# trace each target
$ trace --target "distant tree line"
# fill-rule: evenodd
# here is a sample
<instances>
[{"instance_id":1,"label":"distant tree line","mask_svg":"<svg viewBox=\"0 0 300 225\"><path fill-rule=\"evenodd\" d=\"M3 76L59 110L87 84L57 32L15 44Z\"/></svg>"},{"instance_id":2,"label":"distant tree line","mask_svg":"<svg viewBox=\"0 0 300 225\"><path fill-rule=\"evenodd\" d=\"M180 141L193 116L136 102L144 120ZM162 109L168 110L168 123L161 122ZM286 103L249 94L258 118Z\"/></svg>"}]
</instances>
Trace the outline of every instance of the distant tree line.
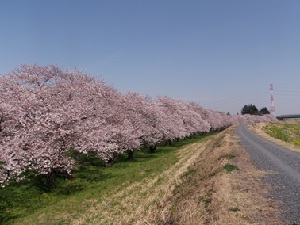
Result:
<instances>
[{"instance_id":1,"label":"distant tree line","mask_svg":"<svg viewBox=\"0 0 300 225\"><path fill-rule=\"evenodd\" d=\"M258 110L256 106L252 104L248 104L250 105L244 105L244 106L241 111L242 116L243 115L247 114L254 115L261 115L270 114L270 113L266 107L264 107L259 110Z\"/></svg>"}]
</instances>

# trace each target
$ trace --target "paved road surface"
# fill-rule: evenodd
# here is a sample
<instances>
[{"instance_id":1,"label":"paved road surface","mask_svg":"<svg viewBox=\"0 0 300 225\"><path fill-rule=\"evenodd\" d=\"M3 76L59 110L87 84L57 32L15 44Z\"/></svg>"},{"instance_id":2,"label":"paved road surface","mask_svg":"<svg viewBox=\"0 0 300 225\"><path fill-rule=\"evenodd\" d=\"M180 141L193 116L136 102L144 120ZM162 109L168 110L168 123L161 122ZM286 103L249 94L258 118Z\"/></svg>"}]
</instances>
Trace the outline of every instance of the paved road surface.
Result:
<instances>
[{"instance_id":1,"label":"paved road surface","mask_svg":"<svg viewBox=\"0 0 300 225\"><path fill-rule=\"evenodd\" d=\"M256 135L255 133L248 130L246 125L240 125L237 129L237 133L240 138L242 144L253 160L258 169L263 170L272 171L273 173L266 176L265 181L275 186L270 194L283 203L281 204L282 214L282 219L288 224L300 224L300 153L289 151Z\"/></svg>"}]
</instances>

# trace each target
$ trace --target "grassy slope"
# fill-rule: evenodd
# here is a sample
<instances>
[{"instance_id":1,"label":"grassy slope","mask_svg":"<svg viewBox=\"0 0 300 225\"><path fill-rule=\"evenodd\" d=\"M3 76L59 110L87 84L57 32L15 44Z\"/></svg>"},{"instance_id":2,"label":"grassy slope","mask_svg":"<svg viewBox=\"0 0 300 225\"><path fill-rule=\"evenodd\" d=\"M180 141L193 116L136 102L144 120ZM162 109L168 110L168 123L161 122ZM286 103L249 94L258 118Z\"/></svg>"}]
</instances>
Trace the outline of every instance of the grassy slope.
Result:
<instances>
[{"instance_id":1,"label":"grassy slope","mask_svg":"<svg viewBox=\"0 0 300 225\"><path fill-rule=\"evenodd\" d=\"M279 216L277 205L268 195L267 189L270 188L261 182L264 172L256 170L247 154L240 144L238 139L235 134L234 126L219 134L206 144L205 148L188 171L183 178L183 184L178 186L173 197L170 204L173 206L168 215L168 223L159 223L162 224L183 224L187 225L204 224L212 224L216 225L231 224L266 224L280 224Z\"/></svg>"},{"instance_id":2,"label":"grassy slope","mask_svg":"<svg viewBox=\"0 0 300 225\"><path fill-rule=\"evenodd\" d=\"M263 130L272 137L286 142L289 143L296 145L296 146L300 146L300 121L284 121L282 122L270 123L265 126Z\"/></svg>"},{"instance_id":3,"label":"grassy slope","mask_svg":"<svg viewBox=\"0 0 300 225\"><path fill-rule=\"evenodd\" d=\"M12 185L7 188L0 190L0 210L5 208L7 221L0 224L186 224L279 224L276 202L268 197L267 191L268 187L263 186L260 181L263 176L262 172L255 169L245 152L241 147L234 133L233 127L215 136L201 137L194 139L183 140L171 146L158 148L156 153L151 154L147 151L136 152L134 162L127 161L126 156L120 156L117 163L108 168L103 168L96 159L82 160L74 174L74 180L64 181L62 177L58 182L58 186L53 192L44 192L41 183L37 183L32 180L26 183Z\"/></svg>"},{"instance_id":4,"label":"grassy slope","mask_svg":"<svg viewBox=\"0 0 300 225\"><path fill-rule=\"evenodd\" d=\"M292 151L300 152L300 121L294 120L290 120L288 121L281 121L266 123L254 124L248 125L249 128L256 133L264 138L281 146Z\"/></svg>"},{"instance_id":5,"label":"grassy slope","mask_svg":"<svg viewBox=\"0 0 300 225\"><path fill-rule=\"evenodd\" d=\"M118 157L118 162L108 168L104 168L99 160L92 157L88 159L81 158L80 162L76 171L74 171L74 179L66 181L61 177L58 179L57 188L50 192L45 191L45 187L42 179L33 179L25 182L12 184L5 188L0 190L0 224L61 224L77 223L79 224L86 223L94 217L100 221L101 217L112 216L99 213L95 207L102 207L109 209L120 205L121 200L117 195L118 193L127 192L122 194L122 198L135 192L135 189L140 187L133 187L137 183L143 183L144 179L152 180L175 164L179 160L178 153L181 147L187 144L204 140L206 137L201 136L194 139L188 139L175 143L171 146L162 147L158 147L156 153L151 154L147 151L140 151L136 152L134 161L127 161L126 155ZM149 188L154 188L161 182L156 179L156 183ZM82 215L89 215L90 218L82 220ZM127 189L132 186L132 190ZM96 212L91 211L96 210Z\"/></svg>"}]
</instances>

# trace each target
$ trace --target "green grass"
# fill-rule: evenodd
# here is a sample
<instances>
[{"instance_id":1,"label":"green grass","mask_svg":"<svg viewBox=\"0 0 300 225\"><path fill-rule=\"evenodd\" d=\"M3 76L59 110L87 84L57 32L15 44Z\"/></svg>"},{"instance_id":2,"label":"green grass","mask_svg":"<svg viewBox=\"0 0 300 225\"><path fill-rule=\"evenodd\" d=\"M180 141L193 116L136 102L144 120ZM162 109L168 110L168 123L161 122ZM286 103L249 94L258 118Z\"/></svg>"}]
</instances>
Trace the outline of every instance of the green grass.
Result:
<instances>
[{"instance_id":1,"label":"green grass","mask_svg":"<svg viewBox=\"0 0 300 225\"><path fill-rule=\"evenodd\" d=\"M231 164L227 164L222 168L228 172L231 172L235 170L239 170L240 169L236 166Z\"/></svg>"},{"instance_id":2,"label":"green grass","mask_svg":"<svg viewBox=\"0 0 300 225\"><path fill-rule=\"evenodd\" d=\"M236 207L231 207L233 208L229 208L229 211L236 212L240 211L240 209Z\"/></svg>"},{"instance_id":3,"label":"green grass","mask_svg":"<svg viewBox=\"0 0 300 225\"><path fill-rule=\"evenodd\" d=\"M236 157L236 155L232 154L227 154L225 157L225 158L230 159L232 159Z\"/></svg>"},{"instance_id":4,"label":"green grass","mask_svg":"<svg viewBox=\"0 0 300 225\"><path fill-rule=\"evenodd\" d=\"M277 139L279 139L288 143L290 143L300 146L300 121L283 121L285 122L276 123L276 122L268 124L264 129L265 132L271 136Z\"/></svg>"},{"instance_id":5,"label":"green grass","mask_svg":"<svg viewBox=\"0 0 300 225\"><path fill-rule=\"evenodd\" d=\"M84 155L77 158L77 166L73 173L73 179L67 180L62 174L57 174L56 184L56 188L52 190L47 189L46 183L44 177L40 176L37 177L33 176L26 180L18 183L12 183L4 188L0 188L0 224L31 224L22 222L25 220L32 221L36 221L41 215L47 218L48 224L68 224L70 219L63 221L55 219L55 215L60 214L67 214L79 217L83 213L89 208L88 200L95 201L99 201L110 196L126 187L130 184L145 178L150 178L156 176L173 165L178 161L177 153L182 146L204 140L211 135L199 135L189 139L185 139L178 142L174 141L171 146L158 146L155 153L151 153L147 150L135 151L133 160L128 160L126 155L121 155L117 158L117 162L110 167L103 167L103 162L92 155ZM108 204L119 204L116 202L112 202Z\"/></svg>"}]
</instances>

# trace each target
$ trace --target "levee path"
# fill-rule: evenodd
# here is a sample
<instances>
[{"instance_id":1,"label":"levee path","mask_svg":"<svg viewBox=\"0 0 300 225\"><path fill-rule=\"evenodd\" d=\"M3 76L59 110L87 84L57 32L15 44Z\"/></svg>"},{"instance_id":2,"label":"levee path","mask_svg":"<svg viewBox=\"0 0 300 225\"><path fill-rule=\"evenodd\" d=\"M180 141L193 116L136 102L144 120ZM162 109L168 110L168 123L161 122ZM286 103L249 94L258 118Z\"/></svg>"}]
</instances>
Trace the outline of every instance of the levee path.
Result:
<instances>
[{"instance_id":1,"label":"levee path","mask_svg":"<svg viewBox=\"0 0 300 225\"><path fill-rule=\"evenodd\" d=\"M254 162L255 166L260 170L266 171L267 173L263 180L272 186L270 192L272 196L275 199L279 200L281 215L282 220L288 224L300 224L300 153L293 151L291 151L265 139L256 134L248 129L246 125L242 125L237 128L237 134L240 138L242 144Z\"/></svg>"}]
</instances>

